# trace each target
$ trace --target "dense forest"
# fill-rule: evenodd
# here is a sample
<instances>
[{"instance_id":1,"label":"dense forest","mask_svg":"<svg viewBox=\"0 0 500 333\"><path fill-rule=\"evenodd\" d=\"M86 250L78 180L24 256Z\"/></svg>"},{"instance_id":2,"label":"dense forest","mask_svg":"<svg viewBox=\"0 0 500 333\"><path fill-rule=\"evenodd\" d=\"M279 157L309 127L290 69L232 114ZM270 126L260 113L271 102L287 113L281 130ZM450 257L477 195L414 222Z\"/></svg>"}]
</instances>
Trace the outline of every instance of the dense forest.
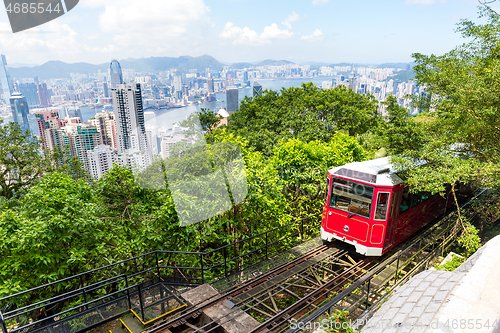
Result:
<instances>
[{"instance_id":1,"label":"dense forest","mask_svg":"<svg viewBox=\"0 0 500 333\"><path fill-rule=\"evenodd\" d=\"M400 167L409 170L406 176L415 191L443 192L445 183L467 182L483 187L498 188L500 181L500 99L500 22L497 14L486 8L479 14L488 20L483 26L464 19L457 30L472 41L441 56L414 54L416 65L413 69L418 83L426 87L427 94L414 100L414 104L425 112L414 118L390 95L385 102L385 115L380 115L378 102L371 95L359 95L343 87L321 90L311 83L278 91L264 91L263 95L244 99L227 126L217 127L218 118L214 111L204 110L197 115L204 130L209 154L214 155L218 143L237 145L243 158L248 189L246 197L228 211L196 224L182 226L174 206L170 182L159 189L141 186L132 170L116 166L98 181L89 177L79 163L57 152L39 153L40 143L28 133L23 133L14 124L2 124L0 131L0 298L39 285L154 250L205 251L321 211L324 174L329 168L355 161L360 161L383 155L397 156L393 160ZM468 244L477 241L478 230L461 220ZM190 163L180 167L202 171L195 167L200 159L193 158ZM157 166L168 169L169 164L157 160ZM415 163L422 160L428 163L417 168Z\"/></svg>"}]
</instances>

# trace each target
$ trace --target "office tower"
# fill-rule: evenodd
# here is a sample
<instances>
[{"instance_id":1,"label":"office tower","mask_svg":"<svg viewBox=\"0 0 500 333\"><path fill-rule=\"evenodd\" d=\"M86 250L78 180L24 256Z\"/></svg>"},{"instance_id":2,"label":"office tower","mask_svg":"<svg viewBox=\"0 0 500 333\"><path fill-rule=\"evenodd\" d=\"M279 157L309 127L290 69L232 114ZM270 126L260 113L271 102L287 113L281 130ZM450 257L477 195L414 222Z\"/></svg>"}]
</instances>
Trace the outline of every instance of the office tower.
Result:
<instances>
[{"instance_id":1,"label":"office tower","mask_svg":"<svg viewBox=\"0 0 500 333\"><path fill-rule=\"evenodd\" d=\"M3 99L5 104L8 105L10 104L10 98L11 96L14 92L14 88L13 83L10 77L6 60L5 55L1 55L2 61L2 65L0 69L0 83L2 87L3 95Z\"/></svg>"},{"instance_id":2,"label":"office tower","mask_svg":"<svg viewBox=\"0 0 500 333\"><path fill-rule=\"evenodd\" d=\"M235 87L230 87L226 89L227 108L227 112L230 114L235 111L239 109L238 89Z\"/></svg>"},{"instance_id":3,"label":"office tower","mask_svg":"<svg viewBox=\"0 0 500 333\"><path fill-rule=\"evenodd\" d=\"M78 107L70 107L66 110L68 118L80 118L83 122L83 119L81 111Z\"/></svg>"},{"instance_id":4,"label":"office tower","mask_svg":"<svg viewBox=\"0 0 500 333\"><path fill-rule=\"evenodd\" d=\"M354 64L352 67L352 70L348 78L349 84L349 88L353 90L355 92L357 92L357 84L356 75L354 71Z\"/></svg>"},{"instance_id":5,"label":"office tower","mask_svg":"<svg viewBox=\"0 0 500 333\"><path fill-rule=\"evenodd\" d=\"M179 75L175 75L173 79L173 85L176 93L178 92L182 92L182 77Z\"/></svg>"},{"instance_id":6,"label":"office tower","mask_svg":"<svg viewBox=\"0 0 500 333\"><path fill-rule=\"evenodd\" d=\"M40 77L36 76L35 75L34 80L35 85L38 85L39 83L39 78Z\"/></svg>"},{"instance_id":7,"label":"office tower","mask_svg":"<svg viewBox=\"0 0 500 333\"><path fill-rule=\"evenodd\" d=\"M122 161L120 157L117 153L115 149L108 145L98 145L92 150L87 151L88 169L89 173L95 177L100 178L109 170L113 168L113 164L122 164Z\"/></svg>"},{"instance_id":8,"label":"office tower","mask_svg":"<svg viewBox=\"0 0 500 333\"><path fill-rule=\"evenodd\" d=\"M243 81L248 81L248 73L246 70L243 74Z\"/></svg>"},{"instance_id":9,"label":"office tower","mask_svg":"<svg viewBox=\"0 0 500 333\"><path fill-rule=\"evenodd\" d=\"M47 87L46 83L41 83L43 84L38 84L37 89L38 87L38 94L39 102L41 107L46 107L50 106L50 98Z\"/></svg>"},{"instance_id":10,"label":"office tower","mask_svg":"<svg viewBox=\"0 0 500 333\"><path fill-rule=\"evenodd\" d=\"M117 85L122 84L124 83L123 78L122 70L120 65L118 61L116 60L112 60L110 64L110 79L111 89L116 88Z\"/></svg>"},{"instance_id":11,"label":"office tower","mask_svg":"<svg viewBox=\"0 0 500 333\"><path fill-rule=\"evenodd\" d=\"M35 108L40 106L40 102L39 101L37 85L34 83L20 83L18 86L19 92L24 95L30 108Z\"/></svg>"},{"instance_id":12,"label":"office tower","mask_svg":"<svg viewBox=\"0 0 500 333\"><path fill-rule=\"evenodd\" d=\"M138 151L145 153L150 157L149 161L152 161L152 156L147 141L143 108L141 90L140 84L119 84L116 88L112 88L112 95L116 127L116 132L118 153L124 153L129 150Z\"/></svg>"},{"instance_id":13,"label":"office tower","mask_svg":"<svg viewBox=\"0 0 500 333\"><path fill-rule=\"evenodd\" d=\"M10 98L10 102L12 114L14 122L17 122L22 130L30 130L29 121L28 122L29 108L26 99L22 94L18 92L14 92Z\"/></svg>"},{"instance_id":14,"label":"office tower","mask_svg":"<svg viewBox=\"0 0 500 333\"><path fill-rule=\"evenodd\" d=\"M262 84L261 86L258 82L254 81L253 88L253 97L260 96L262 95Z\"/></svg>"},{"instance_id":15,"label":"office tower","mask_svg":"<svg viewBox=\"0 0 500 333\"><path fill-rule=\"evenodd\" d=\"M96 127L100 135L100 144L110 146L117 149L116 131L115 124L115 117L114 113L110 112L100 112L92 119L89 122Z\"/></svg>"},{"instance_id":16,"label":"office tower","mask_svg":"<svg viewBox=\"0 0 500 333\"><path fill-rule=\"evenodd\" d=\"M103 93L105 98L109 98L109 93L108 86L107 82L103 82Z\"/></svg>"},{"instance_id":17,"label":"office tower","mask_svg":"<svg viewBox=\"0 0 500 333\"><path fill-rule=\"evenodd\" d=\"M214 93L214 81L213 77L211 73L209 73L207 79L208 92L211 94L212 93Z\"/></svg>"}]
</instances>

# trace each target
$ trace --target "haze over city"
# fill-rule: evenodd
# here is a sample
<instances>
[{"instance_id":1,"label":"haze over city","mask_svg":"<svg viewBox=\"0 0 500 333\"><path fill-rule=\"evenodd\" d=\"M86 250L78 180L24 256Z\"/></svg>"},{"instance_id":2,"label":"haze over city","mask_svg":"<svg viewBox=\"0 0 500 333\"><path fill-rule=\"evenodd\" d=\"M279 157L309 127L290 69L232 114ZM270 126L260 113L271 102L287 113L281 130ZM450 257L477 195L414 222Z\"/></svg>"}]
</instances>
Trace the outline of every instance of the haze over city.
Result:
<instances>
[{"instance_id":1,"label":"haze over city","mask_svg":"<svg viewBox=\"0 0 500 333\"><path fill-rule=\"evenodd\" d=\"M0 47L7 56L12 67L23 65L38 65L51 60L60 60L68 63L85 62L97 64L119 59L164 56L172 57L210 55L225 63L261 61L268 58L289 60L300 64L310 62L352 62L372 64L387 62L410 62L412 52L442 54L464 41L454 31L455 25L461 18L475 19L478 2L474 0L403 0L350 2L329 0L291 1L195 0L145 1L121 0L81 0L78 6L68 14L38 27L13 34L5 11L0 11Z\"/></svg>"}]
</instances>

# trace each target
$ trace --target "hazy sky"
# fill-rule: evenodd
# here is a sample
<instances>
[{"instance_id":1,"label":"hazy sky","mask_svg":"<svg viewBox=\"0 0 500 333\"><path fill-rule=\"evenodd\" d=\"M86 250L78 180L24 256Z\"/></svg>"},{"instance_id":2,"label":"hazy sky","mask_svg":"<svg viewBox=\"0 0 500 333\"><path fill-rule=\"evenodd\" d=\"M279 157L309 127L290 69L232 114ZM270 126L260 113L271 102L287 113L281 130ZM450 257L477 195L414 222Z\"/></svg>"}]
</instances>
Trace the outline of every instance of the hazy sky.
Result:
<instances>
[{"instance_id":1,"label":"hazy sky","mask_svg":"<svg viewBox=\"0 0 500 333\"><path fill-rule=\"evenodd\" d=\"M183 55L197 56L207 54L223 62L252 62L266 59L287 60L299 63L314 61L331 63L342 62L374 63L391 62L410 62L412 52L443 54L464 41L454 31L456 23L463 18L476 20L478 1L473 0L283 0L81 0L78 6L64 16L36 28L13 34L5 10L0 10L0 53L5 54L9 63L41 64L49 60L59 60L71 62L105 63L114 58L119 59L158 56L177 57Z\"/></svg>"}]
</instances>

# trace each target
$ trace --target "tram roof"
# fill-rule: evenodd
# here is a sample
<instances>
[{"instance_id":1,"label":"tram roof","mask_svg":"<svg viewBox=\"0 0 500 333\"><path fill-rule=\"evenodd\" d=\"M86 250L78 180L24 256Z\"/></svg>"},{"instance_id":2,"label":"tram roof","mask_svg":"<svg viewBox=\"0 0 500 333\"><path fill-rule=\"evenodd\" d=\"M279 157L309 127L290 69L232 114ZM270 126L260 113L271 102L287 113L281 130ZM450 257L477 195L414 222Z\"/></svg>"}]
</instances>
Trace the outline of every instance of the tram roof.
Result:
<instances>
[{"instance_id":1,"label":"tram roof","mask_svg":"<svg viewBox=\"0 0 500 333\"><path fill-rule=\"evenodd\" d=\"M361 181L374 184L374 185L387 186L393 186L404 182L396 173L393 166L390 162L388 157L384 157L376 159L360 162L354 162L330 169L329 172L332 175L343 176L341 177L349 178L355 181Z\"/></svg>"}]
</instances>

